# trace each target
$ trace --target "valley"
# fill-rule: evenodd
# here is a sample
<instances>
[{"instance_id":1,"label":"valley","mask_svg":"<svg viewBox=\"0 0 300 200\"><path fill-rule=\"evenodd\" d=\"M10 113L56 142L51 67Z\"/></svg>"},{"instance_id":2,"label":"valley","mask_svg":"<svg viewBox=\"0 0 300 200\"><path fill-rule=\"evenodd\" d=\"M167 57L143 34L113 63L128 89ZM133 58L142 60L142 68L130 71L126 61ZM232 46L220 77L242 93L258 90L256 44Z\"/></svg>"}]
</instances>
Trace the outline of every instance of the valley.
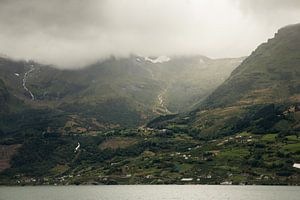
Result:
<instances>
[{"instance_id":1,"label":"valley","mask_svg":"<svg viewBox=\"0 0 300 200\"><path fill-rule=\"evenodd\" d=\"M242 58L224 59L212 59L206 58L206 63L203 62L203 56L183 57L173 57L175 58L162 57L157 59L146 57L131 56L131 57L118 59L113 57L106 60L93 64L82 69L72 70L68 70L58 69L52 66L41 65L32 61L16 61L2 58L2 63L0 69L1 73L0 77L11 89L11 94L22 101L27 105L35 109L45 109L50 108L59 112L63 112L66 118L72 118L75 114L78 122L83 124L95 120L101 125L102 129L106 129L112 126L133 127L144 124L149 120L158 116L173 113L183 112L192 109L192 105L199 103L203 98L229 76L230 72L238 65ZM185 88L186 94L177 93L183 84ZM222 75L214 73L223 67L224 72ZM199 79L196 74L207 77L206 79ZM207 79L213 80L214 84L207 82ZM199 82L203 83L199 88ZM86 129L87 124L82 128ZM195 74L191 78L190 74Z\"/></svg>"},{"instance_id":2,"label":"valley","mask_svg":"<svg viewBox=\"0 0 300 200\"><path fill-rule=\"evenodd\" d=\"M274 185L300 185L299 165L300 161L300 78L300 24L284 27L277 32L274 37L262 44L247 58L235 58L213 59L204 56L144 57L133 55L127 58L111 58L77 70L59 69L29 61L17 61L4 58L0 58L0 148L0 163L4 163L0 177L0 185L65 185L96 184L171 184Z\"/></svg>"},{"instance_id":3,"label":"valley","mask_svg":"<svg viewBox=\"0 0 300 200\"><path fill-rule=\"evenodd\" d=\"M168 87L167 87L161 91L158 95L157 98L157 102L153 109L155 113L156 112L159 115L165 115L172 114L172 112L167 108L166 103L167 99L166 101L166 94L168 91Z\"/></svg>"}]
</instances>

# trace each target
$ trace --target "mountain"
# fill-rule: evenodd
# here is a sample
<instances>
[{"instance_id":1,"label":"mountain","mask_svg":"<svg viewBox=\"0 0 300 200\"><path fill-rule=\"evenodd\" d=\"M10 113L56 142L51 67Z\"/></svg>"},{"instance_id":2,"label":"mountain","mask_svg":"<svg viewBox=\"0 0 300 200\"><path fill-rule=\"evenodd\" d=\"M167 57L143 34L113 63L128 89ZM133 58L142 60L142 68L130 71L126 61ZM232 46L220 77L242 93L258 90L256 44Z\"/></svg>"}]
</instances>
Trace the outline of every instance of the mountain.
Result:
<instances>
[{"instance_id":1,"label":"mountain","mask_svg":"<svg viewBox=\"0 0 300 200\"><path fill-rule=\"evenodd\" d=\"M221 59L212 59L202 56L178 57L148 57L132 56L128 58L111 58L80 69L64 70L30 61L17 61L6 57L0 58L0 172L3 171L0 184L11 179L12 174L22 177L20 183L28 177L37 176L50 177L65 173L67 169L74 170L70 165L86 167L86 162L93 165L111 158L120 153L124 155L130 154L134 155L144 149L148 144L142 144L140 135L145 129L123 129L127 127L135 127L143 124L153 117L191 109L229 76L230 72L245 58ZM129 147L130 151L123 152L123 147ZM116 146L114 150L109 150L111 146ZM82 147L90 150L80 151ZM77 153L77 144L80 149Z\"/></svg>"},{"instance_id":2,"label":"mountain","mask_svg":"<svg viewBox=\"0 0 300 200\"><path fill-rule=\"evenodd\" d=\"M21 109L22 111L23 102L16 98L11 94L9 90L6 86L4 82L0 78L0 107L1 107L0 111L0 115L3 114L11 112L19 112Z\"/></svg>"},{"instance_id":3,"label":"mountain","mask_svg":"<svg viewBox=\"0 0 300 200\"><path fill-rule=\"evenodd\" d=\"M3 112L7 110L7 105L8 97L9 95L6 87L3 81L1 79L0 81L0 105L2 109L0 110Z\"/></svg>"},{"instance_id":4,"label":"mountain","mask_svg":"<svg viewBox=\"0 0 300 200\"><path fill-rule=\"evenodd\" d=\"M237 68L232 72L231 76L208 97L201 105L199 111L194 119L193 125L198 128L207 133L218 132L222 132L227 134L243 130L263 133L267 132L294 133L299 131L299 121L300 81L299 77L300 73L299 60L300 62L300 24L285 27L279 30L272 39L268 40L268 42L261 45ZM209 118L207 123L215 124L215 126L205 127L203 120Z\"/></svg>"},{"instance_id":5,"label":"mountain","mask_svg":"<svg viewBox=\"0 0 300 200\"><path fill-rule=\"evenodd\" d=\"M300 34L300 24L281 28L273 39L261 45L233 71L228 78L220 77L218 63L227 63L230 68L232 60L213 60L205 57L175 58L160 57L156 58L148 57L144 58L135 56L125 59L113 58L80 70L60 70L50 67L25 62L25 69L8 73L1 73L1 102L5 105L11 105L8 96L12 95L24 105L21 111L4 114L4 125L10 124L10 129L2 129L0 144L0 184L24 185L53 184L67 185L72 184L238 184L300 185L300 175L299 167L300 159L300 109L299 94ZM112 113L116 120L129 120L128 111L124 112L125 116L120 115L113 109L125 111L124 105L114 103L118 100L132 107L128 110L137 109L137 102L141 105L138 110L147 113L166 114L153 119L145 126L130 128L111 126L100 131L99 120L108 119L106 112ZM212 92L208 89L202 91L202 84L209 88L209 80L220 81L220 85ZM20 62L13 67L5 70L19 69L24 63ZM180 102L188 106L187 110L175 105ZM25 80L27 91L20 83ZM99 102L104 102L107 107L101 107ZM190 85L186 91L182 91L185 85ZM176 110L186 111L176 115ZM14 73L20 73L20 81ZM11 83L17 80L20 85ZM189 97L184 100L183 95ZM222 83L222 78L227 79Z\"/></svg>"},{"instance_id":6,"label":"mountain","mask_svg":"<svg viewBox=\"0 0 300 200\"><path fill-rule=\"evenodd\" d=\"M300 72L299 62L300 58L300 24L285 27L279 30L275 35L275 37L262 44L232 72L229 78L214 91L203 101L198 104L198 108L188 114L173 118L175 124L180 123L188 124L203 136L213 136L223 134L227 135L242 131L249 131L261 133L270 132L298 132L300 128L298 124L299 120L300 82L299 76ZM149 126L160 126L166 121L157 119Z\"/></svg>"},{"instance_id":7,"label":"mountain","mask_svg":"<svg viewBox=\"0 0 300 200\"><path fill-rule=\"evenodd\" d=\"M276 33L274 38L270 39L267 43L262 44L237 68L233 71L230 77L207 98L203 104L206 107L219 107L237 105L247 105L271 103L299 102L300 96L300 78L299 80L300 70L299 64L300 56L300 39L299 35L300 31L300 25L292 25L281 29Z\"/></svg>"},{"instance_id":8,"label":"mountain","mask_svg":"<svg viewBox=\"0 0 300 200\"><path fill-rule=\"evenodd\" d=\"M11 94L32 109L49 109L55 112L62 112L66 117L65 126L61 128L70 128L75 132L79 130L84 131L89 130L94 131L114 127L127 127L141 125L155 116L189 110L195 103L200 101L227 78L231 71L245 58L229 59L211 59L203 56L177 57L170 58L166 57L149 57L131 56L127 58L111 58L80 69L64 70L39 64L32 61L16 61L6 58L0 58L0 77Z\"/></svg>"},{"instance_id":9,"label":"mountain","mask_svg":"<svg viewBox=\"0 0 300 200\"><path fill-rule=\"evenodd\" d=\"M299 184L300 171L297 163L300 163L300 89L300 23L280 29L273 38L262 44L231 73L230 77L204 100L198 104L198 108L190 112L175 115L163 116L150 121L147 126L153 129L163 130L176 138L185 133L187 138L199 141L193 150L180 152L186 155L192 155L196 151L203 157L202 161L195 162L194 166L198 166L201 170L199 178L204 182L232 184ZM192 170L189 174L193 179L198 170ZM210 180L206 179L209 174Z\"/></svg>"},{"instance_id":10,"label":"mountain","mask_svg":"<svg viewBox=\"0 0 300 200\"><path fill-rule=\"evenodd\" d=\"M206 97L218 86L225 81L230 74L245 58L229 59L231 58L219 59L212 59L202 56L193 56L195 57L181 58L175 58L169 62L167 66L160 66L161 80L165 80L165 99L166 107L173 113L185 112L186 111L191 110L200 102Z\"/></svg>"}]
</instances>

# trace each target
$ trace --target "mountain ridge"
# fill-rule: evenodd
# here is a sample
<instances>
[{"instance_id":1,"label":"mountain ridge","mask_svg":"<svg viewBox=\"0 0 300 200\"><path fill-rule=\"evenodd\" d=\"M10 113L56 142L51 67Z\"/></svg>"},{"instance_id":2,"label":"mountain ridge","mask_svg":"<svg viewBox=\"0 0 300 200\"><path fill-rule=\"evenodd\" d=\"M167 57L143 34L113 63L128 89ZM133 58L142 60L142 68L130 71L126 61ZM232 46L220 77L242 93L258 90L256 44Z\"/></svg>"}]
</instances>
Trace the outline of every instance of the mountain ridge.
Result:
<instances>
[{"instance_id":1,"label":"mountain ridge","mask_svg":"<svg viewBox=\"0 0 300 200\"><path fill-rule=\"evenodd\" d=\"M135 58L125 61L125 74L119 70L121 66L112 59L100 71L106 76L98 79L97 65L89 69L90 73L80 76L83 71L72 72L42 71L29 74L28 87L38 99L33 101L28 94L24 97L27 102L49 101L69 98L79 105L68 102L60 106L66 106L70 111L64 109L24 109L23 112L1 118L11 122L11 119L16 119L13 130L0 132L2 149L19 150L10 159L10 166L0 174L0 184L23 185L57 184L61 185L96 184L194 184L279 185L299 185L300 172L297 167L300 162L300 106L299 95L300 33L298 26L283 28L275 37L259 47L236 69L228 79L212 93L208 92L199 97L210 96L204 101L195 100L197 108L179 114L161 115L146 125L135 128L126 128L110 124L109 128L100 130L101 125L96 118L77 114L99 113L99 96L89 96L85 99L79 94L95 94L95 91L104 91L102 85L93 85L93 81L111 80L114 84L104 85L113 94L123 94L115 97L122 102L112 101L107 107L113 106L116 112L126 108L125 106L117 107L125 101L121 97L129 101L138 96L140 101L144 97L155 99L161 94L160 99L155 108L163 112L165 103L171 109L168 99L177 99L162 93L166 88L171 91L182 91L185 85L185 78L194 74L199 79L203 77L198 74L180 71L182 65L179 61L175 66L171 61L163 63L173 64L168 66L149 61L146 68ZM71 89L73 80L78 80L76 84L89 82L78 94L68 93L69 89L59 87L64 81ZM210 60L200 60L196 57L187 68L210 69L209 65L194 65ZM183 85L169 85L173 77L179 77ZM153 87L147 94L131 92L140 90ZM111 79L113 73L120 75L120 79ZM12 73L5 81L18 77ZM81 104L93 99L91 106ZM134 114L128 115L123 111L125 118L131 118ZM220 71L219 67L214 67L212 73ZM37 79L33 79L35 75L45 73ZM139 84L150 80L152 84ZM59 96L56 92L57 88L62 91ZM160 67L168 72L168 78ZM55 74L48 77L46 72ZM146 78L141 80L133 75ZM45 88L49 93L44 96ZM79 96L78 101L71 99ZM152 77L159 77L160 82ZM149 65L152 73L147 70ZM220 77L214 76L221 82ZM78 111L71 109L84 109ZM75 77L72 73L79 74ZM195 80L195 85L200 84ZM169 96L165 100L164 95ZM27 66L26 71L31 69ZM109 110L114 114L114 110Z\"/></svg>"},{"instance_id":2,"label":"mountain ridge","mask_svg":"<svg viewBox=\"0 0 300 200\"><path fill-rule=\"evenodd\" d=\"M246 92L256 89L258 90L262 90L266 93L270 90L276 90L277 94L269 94L268 100L272 101L276 97L280 98L284 100L286 96L292 95L293 91L297 94L299 93L300 84L297 78L300 74L299 65L299 50L300 40L299 36L300 32L300 24L292 25L282 28L276 33L274 38L268 40L268 42L260 45L249 57L245 59L241 65L232 72L231 76L202 103L202 106L207 107L213 106L214 107L223 106L227 104L232 105L238 103L231 99L234 95L238 99L245 102L239 102L242 104L247 102ZM247 94L253 96L256 101L259 97L256 94ZM293 88L282 88L287 85L295 86ZM284 69L285 66L288 66L290 70ZM268 74L272 74L272 77L267 77ZM292 90L288 93L283 90ZM272 88L272 84L277 84ZM242 75L246 78L241 79Z\"/></svg>"},{"instance_id":3,"label":"mountain ridge","mask_svg":"<svg viewBox=\"0 0 300 200\"><path fill-rule=\"evenodd\" d=\"M235 68L243 58L231 59L210 59L203 56L181 57L177 57L166 59L162 62L152 62L145 57L138 57L133 55L128 58L116 58L112 57L106 60L91 65L84 68L74 70L68 69L57 69L51 66L47 66L36 63L32 61L15 61L10 59L2 58L0 70L2 78L8 86L13 95L32 107L40 109L44 109L48 108L62 110L68 115L77 115L83 118L83 122L88 118L96 118L99 123L109 124L121 126L132 126L141 125L153 117L171 112L178 112L188 107L191 102L197 102L201 99L225 79L229 72ZM225 69L224 74L217 73L222 66ZM198 75L205 77L204 80L198 79ZM194 74L191 79L187 78ZM181 95L180 91L185 91Z\"/></svg>"}]
</instances>

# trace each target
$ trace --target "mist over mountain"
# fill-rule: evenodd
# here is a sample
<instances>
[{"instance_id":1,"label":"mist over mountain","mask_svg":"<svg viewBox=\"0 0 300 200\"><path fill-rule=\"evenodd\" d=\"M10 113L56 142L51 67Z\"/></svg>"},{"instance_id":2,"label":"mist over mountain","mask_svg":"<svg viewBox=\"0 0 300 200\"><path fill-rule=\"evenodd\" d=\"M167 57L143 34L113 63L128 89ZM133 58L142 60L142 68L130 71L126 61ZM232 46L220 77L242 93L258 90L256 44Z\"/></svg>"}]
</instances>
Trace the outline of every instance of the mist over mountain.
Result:
<instances>
[{"instance_id":1,"label":"mist over mountain","mask_svg":"<svg viewBox=\"0 0 300 200\"><path fill-rule=\"evenodd\" d=\"M211 92L229 76L233 69L241 63L244 58L230 59L211 59L203 56L175 57L170 58L165 56L157 57L143 57L131 55L133 56L121 59L112 57L104 61L99 62L82 69L72 70L62 70L49 66L42 65L31 61L16 61L5 58L1 58L1 79L4 85L2 94L4 101L7 97L6 88L9 88L10 95L18 99L28 106L33 108L44 109L48 108L60 110L73 119L78 121L93 120L99 124L102 124L100 128L104 128L111 125L120 126L126 126L139 125L156 116L187 111L193 108L193 106L200 102Z\"/></svg>"},{"instance_id":2,"label":"mist over mountain","mask_svg":"<svg viewBox=\"0 0 300 200\"><path fill-rule=\"evenodd\" d=\"M0 5L0 52L16 59L34 60L44 64L52 64L61 68L74 68L83 67L108 58L112 55L121 58L125 58L132 54L147 56L187 56L199 54L214 58L239 57L248 56L256 46L270 38L275 31L287 24L297 23L300 17L299 0L269 0L265 1L231 0L163 0L133 0L129 1L111 0L90 0L86 1L74 0L68 0L63 2L59 0L25 0L1 0Z\"/></svg>"},{"instance_id":3,"label":"mist over mountain","mask_svg":"<svg viewBox=\"0 0 300 200\"><path fill-rule=\"evenodd\" d=\"M204 56L152 57L132 56L125 58L112 57L81 69L73 70L59 69L32 61L17 61L7 58L0 58L0 120L0 143L1 147L0 184L90 184L126 184L131 183L150 184L171 183L175 184L190 183L214 184L218 183L239 184L299 184L299 173L297 166L299 159L299 69L299 47L300 25L296 24L280 29L273 38L262 44L247 58L212 59Z\"/></svg>"},{"instance_id":4,"label":"mist over mountain","mask_svg":"<svg viewBox=\"0 0 300 200\"><path fill-rule=\"evenodd\" d=\"M184 114L174 119L176 124L187 123L190 127L194 127L197 134L204 136L212 137L216 135L228 135L243 131L261 133L270 132L284 134L292 134L298 132L299 115L299 76L300 24L294 24L282 28L267 42L262 44L233 71L227 80L223 83L198 105L198 108L188 114ZM164 121L154 120L154 124L158 122L155 126L160 126L165 123ZM172 120L166 123L173 124ZM151 122L149 126L154 126Z\"/></svg>"},{"instance_id":5,"label":"mist over mountain","mask_svg":"<svg viewBox=\"0 0 300 200\"><path fill-rule=\"evenodd\" d=\"M0 0L0 185L48 185L157 184L286 185L300 185L300 4L298 0L145 0L64 0ZM247 187L243 187L239 196L257 198L249 193ZM228 195L216 191L216 196L222 198ZM287 195L297 190L285 188ZM7 189L13 191L21 190L19 186ZM274 190L269 190L270 197L274 196ZM262 191L270 187L260 187Z\"/></svg>"}]
</instances>

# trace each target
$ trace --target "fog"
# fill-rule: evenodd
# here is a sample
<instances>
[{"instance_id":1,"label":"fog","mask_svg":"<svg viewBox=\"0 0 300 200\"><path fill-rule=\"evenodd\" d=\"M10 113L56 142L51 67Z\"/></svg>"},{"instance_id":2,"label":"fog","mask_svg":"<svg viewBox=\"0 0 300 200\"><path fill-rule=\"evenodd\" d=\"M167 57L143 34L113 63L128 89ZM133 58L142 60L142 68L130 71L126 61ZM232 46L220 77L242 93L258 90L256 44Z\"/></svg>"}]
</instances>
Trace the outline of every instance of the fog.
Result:
<instances>
[{"instance_id":1,"label":"fog","mask_svg":"<svg viewBox=\"0 0 300 200\"><path fill-rule=\"evenodd\" d=\"M65 68L73 68L86 65L113 55L117 57L122 57L134 54L145 56L174 55L189 55L200 54L215 58L222 57L237 57L249 55L258 45L274 35L278 28L286 25L300 22L300 0L179 0L50 0L0 0L0 53L16 59L32 59L43 63L52 64Z\"/></svg>"}]
</instances>

